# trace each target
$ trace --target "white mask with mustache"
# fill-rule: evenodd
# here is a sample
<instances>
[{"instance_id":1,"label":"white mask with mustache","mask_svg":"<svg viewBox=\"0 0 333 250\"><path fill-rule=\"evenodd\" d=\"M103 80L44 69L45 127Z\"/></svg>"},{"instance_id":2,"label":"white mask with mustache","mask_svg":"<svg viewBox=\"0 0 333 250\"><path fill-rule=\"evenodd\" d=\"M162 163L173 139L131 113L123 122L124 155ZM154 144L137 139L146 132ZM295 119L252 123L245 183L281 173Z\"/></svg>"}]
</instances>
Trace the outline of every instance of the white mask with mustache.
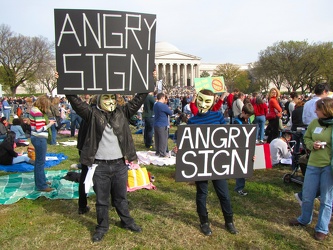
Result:
<instances>
[{"instance_id":1,"label":"white mask with mustache","mask_svg":"<svg viewBox=\"0 0 333 250\"><path fill-rule=\"evenodd\" d=\"M112 94L102 94L100 97L100 108L105 111L110 112L114 111L116 107L116 95Z\"/></svg>"}]
</instances>

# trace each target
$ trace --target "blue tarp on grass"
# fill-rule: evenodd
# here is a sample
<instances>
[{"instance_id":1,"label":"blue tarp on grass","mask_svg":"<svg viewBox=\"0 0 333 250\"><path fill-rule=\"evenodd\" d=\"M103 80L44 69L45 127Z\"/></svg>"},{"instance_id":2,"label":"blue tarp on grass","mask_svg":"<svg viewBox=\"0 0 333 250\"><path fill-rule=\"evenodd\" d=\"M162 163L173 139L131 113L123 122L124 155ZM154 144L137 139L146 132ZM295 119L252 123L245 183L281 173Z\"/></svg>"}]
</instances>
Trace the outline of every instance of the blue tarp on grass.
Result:
<instances>
[{"instance_id":1,"label":"blue tarp on grass","mask_svg":"<svg viewBox=\"0 0 333 250\"><path fill-rule=\"evenodd\" d=\"M0 171L11 172L30 172L34 170L34 166L30 164L23 162L24 163L19 163L11 165L0 165ZM53 166L57 165L63 161L64 160L68 158L68 157L61 153L47 153L46 156L49 157L56 157L59 159L57 160L50 160L46 161L45 166L45 168L49 168Z\"/></svg>"}]
</instances>

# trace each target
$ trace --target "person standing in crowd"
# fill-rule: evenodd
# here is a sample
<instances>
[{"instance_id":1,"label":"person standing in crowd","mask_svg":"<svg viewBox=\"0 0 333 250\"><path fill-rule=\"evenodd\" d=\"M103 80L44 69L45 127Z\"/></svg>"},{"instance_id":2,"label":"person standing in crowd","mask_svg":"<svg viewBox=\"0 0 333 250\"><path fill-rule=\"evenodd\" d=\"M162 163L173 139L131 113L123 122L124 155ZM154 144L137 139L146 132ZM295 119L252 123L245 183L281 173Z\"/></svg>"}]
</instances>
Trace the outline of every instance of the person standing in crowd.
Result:
<instances>
[{"instance_id":1,"label":"person standing in crowd","mask_svg":"<svg viewBox=\"0 0 333 250\"><path fill-rule=\"evenodd\" d=\"M302 118L303 122L306 126L310 124L312 121L313 120L318 118L316 112L315 113L316 105L316 101L322 98L328 97L329 89L327 85L323 83L320 83L315 86L314 91L315 96L313 97L305 103L303 110Z\"/></svg>"},{"instance_id":2,"label":"person standing in crowd","mask_svg":"<svg viewBox=\"0 0 333 250\"><path fill-rule=\"evenodd\" d=\"M103 94L97 96L96 107L92 106L85 102L75 95L68 95L66 96L75 111L84 119L87 124L87 130L80 156L80 163L88 166L97 165L93 176L94 190L96 194L96 201L97 225L96 230L92 238L93 242L100 242L109 228L109 219L110 193L112 204L116 209L117 213L121 220L121 226L126 229L136 232L141 232L142 228L135 224L134 219L130 216L127 198L127 189L128 169L125 163L125 159L131 162L137 159L137 157L129 125L129 121L141 106L146 98L147 93L142 94L138 94L130 101L123 106L117 105L116 94Z\"/></svg>"},{"instance_id":3,"label":"person standing in crowd","mask_svg":"<svg viewBox=\"0 0 333 250\"><path fill-rule=\"evenodd\" d=\"M52 145L56 145L57 143L56 139L57 137L57 131L60 127L62 125L57 123L57 119L58 117L58 121L60 117L59 106L60 101L58 97L51 97L51 104L50 111L48 116L49 120L55 120L56 122L56 123L51 126L51 133L49 137L49 144Z\"/></svg>"},{"instance_id":4,"label":"person standing in crowd","mask_svg":"<svg viewBox=\"0 0 333 250\"><path fill-rule=\"evenodd\" d=\"M229 117L229 123L232 124L232 121L233 117L234 117L232 108L234 99L234 95L238 94L239 93L239 89L235 88L232 94L231 92L227 97L227 105Z\"/></svg>"},{"instance_id":5,"label":"person standing in crowd","mask_svg":"<svg viewBox=\"0 0 333 250\"><path fill-rule=\"evenodd\" d=\"M186 113L184 111L184 108L188 103L187 97L184 95L182 98L181 102L182 106L182 113Z\"/></svg>"},{"instance_id":6,"label":"person standing in crowd","mask_svg":"<svg viewBox=\"0 0 333 250\"><path fill-rule=\"evenodd\" d=\"M302 198L301 215L296 219L289 221L289 226L305 226L311 223L313 214L314 201L317 195L318 189L320 192L320 203L318 219L317 223L315 227L314 238L320 241L325 240L329 232L329 225L332 213L333 191L333 177L331 168L333 163L332 152L333 149L332 144L333 130L332 132L333 120L333 99L326 97L316 101L316 107L315 111L318 118L313 120L309 125L304 136L304 141L307 148L311 151L306 169L302 193Z\"/></svg>"},{"instance_id":7,"label":"person standing in crowd","mask_svg":"<svg viewBox=\"0 0 333 250\"><path fill-rule=\"evenodd\" d=\"M279 125L282 114L282 109L280 105L278 100L279 100L280 93L278 89L276 88L272 88L269 92L269 96L268 115L272 117L269 120L269 124L267 128L265 129L269 130L267 139L267 143L269 143L274 139L278 137L279 137Z\"/></svg>"},{"instance_id":8,"label":"person standing in crowd","mask_svg":"<svg viewBox=\"0 0 333 250\"><path fill-rule=\"evenodd\" d=\"M4 118L5 116L8 122L10 120L11 108L10 103L9 105L8 99L5 95L3 98L2 104L2 108L4 116Z\"/></svg>"},{"instance_id":9,"label":"person standing in crowd","mask_svg":"<svg viewBox=\"0 0 333 250\"><path fill-rule=\"evenodd\" d=\"M245 97L244 93L240 92L238 92L238 93L234 95L234 100L232 105L232 109L233 115L234 118L239 116L242 112L242 109L244 104L243 100L244 102ZM232 124L231 122L230 124Z\"/></svg>"},{"instance_id":10,"label":"person standing in crowd","mask_svg":"<svg viewBox=\"0 0 333 250\"><path fill-rule=\"evenodd\" d=\"M219 112L214 112L210 110L213 105L214 101L214 94L212 91L205 89L198 91L197 100L197 106L199 110L199 113L188 120L188 124L225 124L224 116ZM233 234L237 234L238 232L235 227L233 221L233 213L229 193L228 187L228 183L226 179L222 179L218 180L212 180L213 185L216 193L219 199L225 221L225 226L228 231ZM197 212L199 216L200 222L200 228L204 235L208 236L212 234L212 231L210 227L206 202L208 194L208 180L204 181L196 181L196 198Z\"/></svg>"},{"instance_id":11,"label":"person standing in crowd","mask_svg":"<svg viewBox=\"0 0 333 250\"><path fill-rule=\"evenodd\" d=\"M168 134L169 118L172 114L172 112L168 106L165 102L165 94L161 93L160 93L158 94L157 95L157 101L154 106L153 108L154 112L154 134L156 155L162 157L168 157L167 154Z\"/></svg>"},{"instance_id":12,"label":"person standing in crowd","mask_svg":"<svg viewBox=\"0 0 333 250\"><path fill-rule=\"evenodd\" d=\"M85 180L88 170L88 166L84 164L81 164L81 173L79 182L79 186L78 190L79 192L78 207L79 206L78 210L78 214L84 214L90 211L90 207L87 204L87 195L85 191L85 183L84 185ZM79 152L79 156L80 155L83 148L86 136L88 132L88 125L85 121L83 118L80 124L80 128L78 133L77 144L77 148ZM91 107L96 107L96 100L97 96L94 96L90 101L90 95L85 95L84 98L86 103L90 104Z\"/></svg>"},{"instance_id":13,"label":"person standing in crowd","mask_svg":"<svg viewBox=\"0 0 333 250\"><path fill-rule=\"evenodd\" d=\"M254 122L257 126L256 142L263 143L264 141L265 126L266 120L266 115L268 111L268 109L267 105L260 96L256 96L256 97L255 101L253 105L255 117Z\"/></svg>"},{"instance_id":14,"label":"person standing in crowd","mask_svg":"<svg viewBox=\"0 0 333 250\"><path fill-rule=\"evenodd\" d=\"M36 190L40 191L47 192L53 191L53 188L50 188L46 179L44 168L46 159L47 146L48 130L56 121L54 120L48 120L47 113L50 112L50 108L51 104L50 99L46 95L42 95L37 99L32 108L29 115L31 128L31 142L35 149L36 158L35 161L34 174Z\"/></svg>"},{"instance_id":15,"label":"person standing in crowd","mask_svg":"<svg viewBox=\"0 0 333 250\"><path fill-rule=\"evenodd\" d=\"M290 101L288 107L289 120L287 124L288 127L291 127L292 125L292 113L295 108L296 103L299 101L299 97L297 93L295 92L291 92L290 95Z\"/></svg>"},{"instance_id":16,"label":"person standing in crowd","mask_svg":"<svg viewBox=\"0 0 333 250\"><path fill-rule=\"evenodd\" d=\"M328 85L324 83L320 83L315 86L314 90L315 96L314 96L304 104L302 116L302 120L305 128L315 119L319 119L318 118L316 111L316 102L319 100L328 96L329 90ZM302 202L302 195L303 197L302 191L299 192L294 194L294 195L296 199L299 203L301 206ZM298 148L299 150L299 145L295 144ZM319 191L318 194L320 193Z\"/></svg>"},{"instance_id":17,"label":"person standing in crowd","mask_svg":"<svg viewBox=\"0 0 333 250\"><path fill-rule=\"evenodd\" d=\"M211 110L214 111L218 111L220 110L222 105L223 105L223 101L225 97L226 93L223 93L217 100L214 104ZM190 103L190 108L191 112L193 115L197 115L199 111L197 106L196 105L196 94L193 94L193 97L191 102Z\"/></svg>"},{"instance_id":18,"label":"person standing in crowd","mask_svg":"<svg viewBox=\"0 0 333 250\"><path fill-rule=\"evenodd\" d=\"M27 155L23 155L23 152L19 153L18 153L14 151L15 145L15 132L11 131L10 133L9 131L6 137L0 145L0 164L3 165L10 165L23 162L26 162L30 164L34 165L34 161L31 160Z\"/></svg>"},{"instance_id":19,"label":"person standing in crowd","mask_svg":"<svg viewBox=\"0 0 333 250\"><path fill-rule=\"evenodd\" d=\"M295 131L294 132L298 131L298 128L303 128L305 133L306 126L303 124L302 117L304 105L305 104L303 100L299 99L296 103L293 111L291 116L292 118L292 123L291 121L292 126L291 127L291 131ZM294 147L294 152L299 152L300 150L301 137L303 134L303 130L301 134L295 133L297 134L293 134L292 138L296 141L296 143Z\"/></svg>"},{"instance_id":20,"label":"person standing in crowd","mask_svg":"<svg viewBox=\"0 0 333 250\"><path fill-rule=\"evenodd\" d=\"M144 127L145 125L144 132L144 143L146 148L148 149L152 149L153 144L154 124L154 113L153 109L155 102L154 93L152 92L150 92L147 96L144 102L143 111L142 115L144 120Z\"/></svg>"},{"instance_id":21,"label":"person standing in crowd","mask_svg":"<svg viewBox=\"0 0 333 250\"><path fill-rule=\"evenodd\" d=\"M252 92L252 97L250 98L250 102L254 107L255 102L256 104L256 99L258 95L257 91L256 93L255 91L253 94Z\"/></svg>"},{"instance_id":22,"label":"person standing in crowd","mask_svg":"<svg viewBox=\"0 0 333 250\"><path fill-rule=\"evenodd\" d=\"M234 117L233 124L251 124L250 118L254 113L254 109L252 104L250 103L246 103L242 108L242 112L236 117ZM237 178L236 181L235 189L234 190L241 196L245 196L248 194L245 190L244 192L245 184L245 178Z\"/></svg>"},{"instance_id":23,"label":"person standing in crowd","mask_svg":"<svg viewBox=\"0 0 333 250\"><path fill-rule=\"evenodd\" d=\"M78 128L80 124L82 119L76 112L72 107L71 105L69 106L70 112L70 129L71 133L70 136L72 137L76 136L75 135L76 128Z\"/></svg>"},{"instance_id":24,"label":"person standing in crowd","mask_svg":"<svg viewBox=\"0 0 333 250\"><path fill-rule=\"evenodd\" d=\"M33 105L32 98L28 97L25 98L25 103L23 105L23 118L29 118L30 111Z\"/></svg>"}]
</instances>

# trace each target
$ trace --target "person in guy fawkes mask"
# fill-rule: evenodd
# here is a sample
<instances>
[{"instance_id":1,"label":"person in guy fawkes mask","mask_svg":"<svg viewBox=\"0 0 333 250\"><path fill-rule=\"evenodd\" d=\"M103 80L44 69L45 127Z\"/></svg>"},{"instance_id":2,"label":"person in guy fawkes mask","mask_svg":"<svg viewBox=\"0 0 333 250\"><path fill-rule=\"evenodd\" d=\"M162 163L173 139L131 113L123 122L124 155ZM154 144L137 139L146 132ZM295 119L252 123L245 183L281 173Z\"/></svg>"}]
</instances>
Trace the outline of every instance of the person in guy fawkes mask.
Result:
<instances>
[{"instance_id":1,"label":"person in guy fawkes mask","mask_svg":"<svg viewBox=\"0 0 333 250\"><path fill-rule=\"evenodd\" d=\"M108 214L110 203L110 193L112 204L115 208L120 218L122 227L135 232L141 232L142 230L134 221L129 212L127 196L127 190L128 168L125 163L125 160L132 161L137 159L136 153L129 125L129 120L137 111L143 103L148 93L137 94L137 95L124 106L117 105L115 94L102 94L97 97L97 105L93 107L75 95L66 95L73 108L82 119L86 122L87 132L80 156L80 163L88 166L97 165L93 177L93 188L96 194L96 203L97 225L96 230L92 238L93 242L101 241L103 237L109 228L109 221Z\"/></svg>"},{"instance_id":2,"label":"person in guy fawkes mask","mask_svg":"<svg viewBox=\"0 0 333 250\"><path fill-rule=\"evenodd\" d=\"M188 124L224 124L226 123L223 116L220 112L210 111L214 103L214 94L211 90L203 89L198 92L196 102L199 112L196 116L194 116L188 120ZM226 179L222 179L218 180L212 180L213 185L216 193L219 199L225 221L225 226L227 230L232 234L237 234L238 232L234 225L233 220L233 213L231 205L228 187L228 183ZM208 181L207 180L203 181L196 181L196 198L197 212L199 216L200 222L200 228L204 235L208 236L212 234L212 231L210 227L206 205L206 201L208 193Z\"/></svg>"}]
</instances>

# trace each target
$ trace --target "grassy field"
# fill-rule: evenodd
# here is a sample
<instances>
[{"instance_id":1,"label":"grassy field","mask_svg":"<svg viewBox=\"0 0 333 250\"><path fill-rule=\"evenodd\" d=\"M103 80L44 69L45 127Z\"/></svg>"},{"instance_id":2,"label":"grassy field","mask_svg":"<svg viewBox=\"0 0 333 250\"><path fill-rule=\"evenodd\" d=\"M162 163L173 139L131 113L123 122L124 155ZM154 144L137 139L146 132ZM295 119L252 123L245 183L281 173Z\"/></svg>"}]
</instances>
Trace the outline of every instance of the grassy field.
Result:
<instances>
[{"instance_id":1,"label":"grassy field","mask_svg":"<svg viewBox=\"0 0 333 250\"><path fill-rule=\"evenodd\" d=\"M91 211L84 215L77 215L77 200L49 200L45 198L34 200L23 199L13 205L0 205L0 223L1 227L0 242L0 249L333 249L332 236L322 243L313 239L314 228L318 214L319 201L315 202L314 217L312 224L305 228L292 228L288 226L288 220L294 218L300 214L300 208L292 194L302 188L296 184L284 184L282 178L284 173L290 173L290 168L282 166L271 170L256 170L253 177L249 178L246 183L246 190L250 193L246 197L241 197L233 191L235 180L229 180L229 185L236 228L241 232L237 235L231 235L224 229L224 221L218 200L211 184L207 205L213 233L210 237L204 236L200 231L195 202L195 187L189 183L174 182L175 166L161 167L151 165L146 167L155 177L157 190L141 190L127 194L130 204L131 214L143 229L141 234L132 233L119 227L119 219L114 209L109 209L110 229L101 243L91 243L91 237L94 232L96 221L94 196L89 197L88 201ZM76 147L48 146L48 152L61 152L68 156L68 160L48 170L69 169L70 165L79 161ZM144 150L142 135L133 135L137 150ZM69 137L61 136L58 141L67 141ZM1 176L9 173L0 172ZM169 148L173 145L169 140Z\"/></svg>"}]
</instances>

